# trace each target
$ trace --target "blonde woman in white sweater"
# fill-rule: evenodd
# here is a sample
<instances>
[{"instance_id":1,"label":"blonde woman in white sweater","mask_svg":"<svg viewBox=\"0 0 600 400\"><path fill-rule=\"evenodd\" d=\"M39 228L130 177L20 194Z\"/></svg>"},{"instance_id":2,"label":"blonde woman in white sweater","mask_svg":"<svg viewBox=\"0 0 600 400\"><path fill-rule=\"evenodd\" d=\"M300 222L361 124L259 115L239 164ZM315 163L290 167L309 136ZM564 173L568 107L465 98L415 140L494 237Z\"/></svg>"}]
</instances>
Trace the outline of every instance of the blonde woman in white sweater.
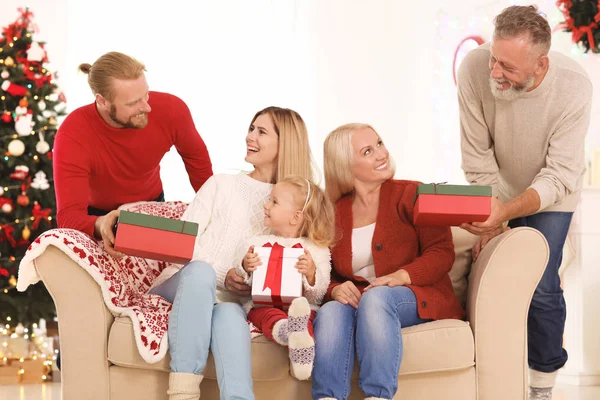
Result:
<instances>
[{"instance_id":1,"label":"blonde woman in white sweater","mask_svg":"<svg viewBox=\"0 0 600 400\"><path fill-rule=\"evenodd\" d=\"M249 275L263 262L253 249L268 244L275 246L275 242L284 247L302 246L304 253L298 260L296 268L303 276L303 297L293 300L287 313L273 306L263 307L255 307L251 299L245 301L244 308L249 311L248 318L269 340L288 348L293 375L300 380L308 379L311 375L315 352L315 346L312 322L329 286L331 267L329 246L333 245L334 233L334 216L332 204L319 187L308 180L297 176L291 176L279 181L273 188L269 201L264 208L264 217L265 225L273 230L274 235L263 235L250 238L241 253L246 253L238 271L250 283Z\"/></svg>"},{"instance_id":2,"label":"blonde woman in white sweater","mask_svg":"<svg viewBox=\"0 0 600 400\"><path fill-rule=\"evenodd\" d=\"M239 302L239 296L249 296L250 288L234 269L241 261L237 256L238 245L250 237L270 232L263 223L263 208L274 184L282 177L293 174L312 180L313 170L312 161L305 124L297 113L288 109L270 107L258 112L251 121L246 138L247 152L245 160L255 167L249 174L211 176L202 187L184 214L182 219L199 223L199 230L192 261L182 268L173 266L164 270L151 292L162 296L173 303L169 321L168 336L171 355L169 389L169 400L195 400L200 398L200 385L210 348L214 357L221 399L254 399L251 371L250 337L245 313Z\"/></svg>"}]
</instances>

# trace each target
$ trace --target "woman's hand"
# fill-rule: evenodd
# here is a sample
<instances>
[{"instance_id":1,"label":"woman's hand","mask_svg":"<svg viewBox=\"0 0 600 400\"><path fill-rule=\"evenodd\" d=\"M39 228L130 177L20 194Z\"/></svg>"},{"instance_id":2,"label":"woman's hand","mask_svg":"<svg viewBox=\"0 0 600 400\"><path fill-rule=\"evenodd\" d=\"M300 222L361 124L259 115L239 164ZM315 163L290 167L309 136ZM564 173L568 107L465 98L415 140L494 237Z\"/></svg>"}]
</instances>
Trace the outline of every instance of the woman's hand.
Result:
<instances>
[{"instance_id":1,"label":"woman's hand","mask_svg":"<svg viewBox=\"0 0 600 400\"><path fill-rule=\"evenodd\" d=\"M370 285L365 288L365 292L371 288L379 286L386 286L390 287L403 286L411 284L411 280L409 275L406 270L401 269L391 274L376 278Z\"/></svg>"},{"instance_id":2,"label":"woman's hand","mask_svg":"<svg viewBox=\"0 0 600 400\"><path fill-rule=\"evenodd\" d=\"M262 263L258 254L254 253L254 246L250 246L247 253L242 261L242 266L247 273L250 273L257 269L258 266L262 265Z\"/></svg>"},{"instance_id":3,"label":"woman's hand","mask_svg":"<svg viewBox=\"0 0 600 400\"><path fill-rule=\"evenodd\" d=\"M226 289L233 294L239 296L247 296L251 294L251 287L245 283L244 279L236 273L236 268L231 268L228 272L226 276L224 284Z\"/></svg>"},{"instance_id":4,"label":"woman's hand","mask_svg":"<svg viewBox=\"0 0 600 400\"><path fill-rule=\"evenodd\" d=\"M314 286L316 277L316 266L312 257L310 253L307 249L304 249L304 254L298 258L298 261L295 266L300 273L306 276L308 282L310 286Z\"/></svg>"},{"instance_id":5,"label":"woman's hand","mask_svg":"<svg viewBox=\"0 0 600 400\"><path fill-rule=\"evenodd\" d=\"M347 281L333 288L331 295L332 299L337 301L343 304L349 304L356 309L357 308L361 298L361 293L352 281Z\"/></svg>"}]
</instances>

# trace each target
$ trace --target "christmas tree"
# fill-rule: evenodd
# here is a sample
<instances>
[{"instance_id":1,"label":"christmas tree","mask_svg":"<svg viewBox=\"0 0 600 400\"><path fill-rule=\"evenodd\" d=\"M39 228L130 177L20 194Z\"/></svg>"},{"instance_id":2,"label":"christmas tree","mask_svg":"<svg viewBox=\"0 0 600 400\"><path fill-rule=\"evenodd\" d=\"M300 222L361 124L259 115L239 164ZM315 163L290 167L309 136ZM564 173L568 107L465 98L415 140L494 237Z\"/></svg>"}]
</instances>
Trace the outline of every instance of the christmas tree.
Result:
<instances>
[{"instance_id":1,"label":"christmas tree","mask_svg":"<svg viewBox=\"0 0 600 400\"><path fill-rule=\"evenodd\" d=\"M58 117L65 114L65 97L54 82L56 77L47 67L48 59L43 43L33 40L38 28L33 21L33 14L27 9L19 9L19 15L16 21L3 29L0 39L0 147L2 151L0 161L0 321L11 320L15 326L18 322L30 327L41 318L52 320L56 313L53 302L42 283L29 288L25 293L16 292L16 284L19 264L31 241L45 231L55 227L55 214L56 204L53 185L52 158L52 148L58 125Z\"/></svg>"}]
</instances>

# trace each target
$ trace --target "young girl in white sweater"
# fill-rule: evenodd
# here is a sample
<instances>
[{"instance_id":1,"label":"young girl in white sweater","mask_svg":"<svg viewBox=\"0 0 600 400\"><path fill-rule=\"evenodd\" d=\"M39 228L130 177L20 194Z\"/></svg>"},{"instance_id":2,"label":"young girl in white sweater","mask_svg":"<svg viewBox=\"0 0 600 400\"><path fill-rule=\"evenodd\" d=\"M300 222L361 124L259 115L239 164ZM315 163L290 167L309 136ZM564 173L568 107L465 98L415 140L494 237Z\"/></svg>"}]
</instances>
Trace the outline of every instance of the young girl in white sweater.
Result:
<instances>
[{"instance_id":1,"label":"young girl in white sweater","mask_svg":"<svg viewBox=\"0 0 600 400\"><path fill-rule=\"evenodd\" d=\"M269 201L264 207L264 225L271 228L275 235L265 235L252 237L239 252L246 253L237 272L251 284L250 274L260 265L269 261L259 259L253 248L269 243L277 243L285 247L291 247L299 242L304 249L304 254L299 257L296 268L303 276L303 296L293 301L287 313L281 309L273 307L255 307L251 300L246 301L244 308L249 311L248 318L271 341L288 347L293 374L297 379L306 380L311 376L315 347L312 322L328 288L331 268L329 247L333 241L334 231L333 208L327 197L319 187L303 178L292 176L279 181L272 189Z\"/></svg>"}]
</instances>

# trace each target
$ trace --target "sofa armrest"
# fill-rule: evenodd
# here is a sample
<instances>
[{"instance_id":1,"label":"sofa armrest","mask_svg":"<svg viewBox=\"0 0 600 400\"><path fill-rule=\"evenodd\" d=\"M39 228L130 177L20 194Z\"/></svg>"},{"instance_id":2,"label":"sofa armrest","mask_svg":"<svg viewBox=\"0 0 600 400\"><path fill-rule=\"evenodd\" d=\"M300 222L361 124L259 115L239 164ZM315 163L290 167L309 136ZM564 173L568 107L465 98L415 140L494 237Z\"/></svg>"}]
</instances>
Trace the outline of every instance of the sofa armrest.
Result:
<instances>
[{"instance_id":1,"label":"sofa armrest","mask_svg":"<svg viewBox=\"0 0 600 400\"><path fill-rule=\"evenodd\" d=\"M94 281L88 273L57 248L49 245L45 252L35 260L35 269L55 302L59 324L61 367L62 399L109 399L109 379L107 355L108 334L114 319L105 305L99 285Z\"/></svg>"},{"instance_id":2,"label":"sofa armrest","mask_svg":"<svg viewBox=\"0 0 600 400\"><path fill-rule=\"evenodd\" d=\"M467 315L474 333L475 345L478 399L483 400L525 399L527 391L527 316L533 294L543 274L549 258L549 250L545 237L535 229L522 227L509 230L488 243L473 266L469 278L467 301Z\"/></svg>"}]
</instances>

